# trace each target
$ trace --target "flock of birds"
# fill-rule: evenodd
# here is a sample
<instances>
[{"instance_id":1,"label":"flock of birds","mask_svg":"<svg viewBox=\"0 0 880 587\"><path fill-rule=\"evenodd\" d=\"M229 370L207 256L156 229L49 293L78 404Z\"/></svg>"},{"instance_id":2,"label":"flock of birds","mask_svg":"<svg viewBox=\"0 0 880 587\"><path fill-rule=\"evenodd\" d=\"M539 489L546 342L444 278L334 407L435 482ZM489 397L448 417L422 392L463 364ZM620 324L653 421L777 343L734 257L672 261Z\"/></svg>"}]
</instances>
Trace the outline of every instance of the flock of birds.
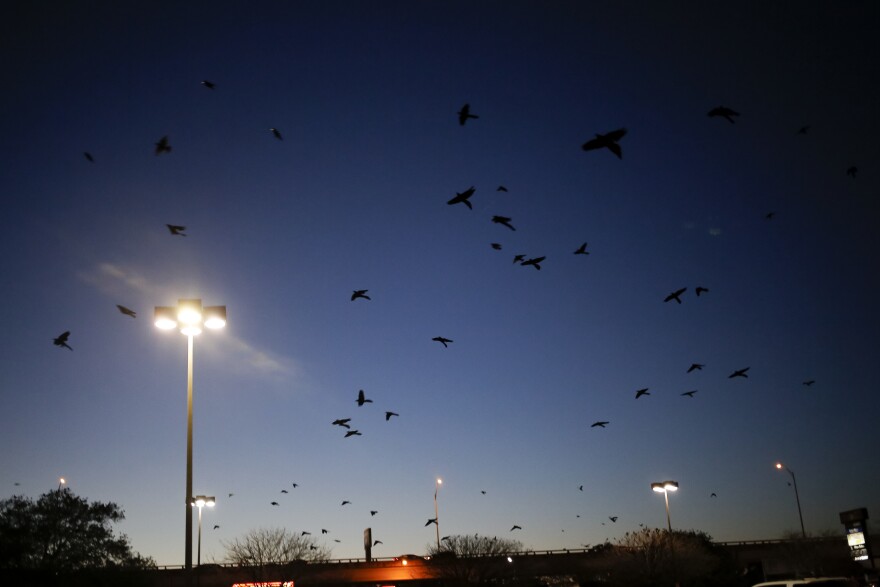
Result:
<instances>
[{"instance_id":1,"label":"flock of birds","mask_svg":"<svg viewBox=\"0 0 880 587\"><path fill-rule=\"evenodd\" d=\"M584 152L607 150L619 159L623 158L621 142L627 135L627 128L620 128L598 134L581 145ZM474 185L452 196L446 203L451 206L461 205L469 210L473 210L472 198L476 191ZM547 259L547 255L531 256L516 253L512 263L538 270ZM346 416L333 419L330 425L345 429L344 439L363 435L358 429L352 427L352 417ZM708 117L724 119L733 124L740 115L736 110L723 106L718 106L708 111ZM472 113L470 105L466 103L457 111L458 123L463 126L470 121L480 119L477 114ZM169 136L162 136L154 145L155 156L167 155L172 152ZM663 298L664 304L673 301L680 305L689 287L680 287ZM511 217L500 215L492 215L491 222L513 231L517 230ZM71 331L65 331L52 340L55 346L73 351L69 343ZM354 289L349 297L352 302L372 300L368 289ZM170 236L186 237L186 226L178 224L166 224ZM366 397L364 390L359 390L355 402L359 409L373 403L373 399ZM733 370L727 377L731 379L748 379L749 366ZM138 312L118 303L117 310L123 315L133 318L137 317ZM591 255L586 241L572 250L574 255ZM446 336L435 336L431 340L447 348L454 341ZM651 395L649 387L635 390L635 400ZM610 420L596 420L589 427L603 429L610 424ZM384 420L388 422L400 416L396 411L384 410ZM692 363L685 373L704 370L705 365L701 363ZM693 289L697 298L709 293L709 288L698 286ZM284 138L279 129L273 127L268 130L274 138L280 141ZM206 88L213 91L217 87L212 81L204 80L200 83ZM845 171L849 177L856 178L858 169L854 165ZM684 397L693 399L698 390L692 389L679 394ZM87 151L83 153L88 162L94 163L96 159L92 153ZM437 517L427 519L425 526L437 525ZM496 250L502 250L502 243L492 242L491 247ZM521 524L512 524L510 532L522 530ZM802 126L797 134L807 134L810 126ZM508 192L507 188L500 184L495 191ZM350 500L342 500L341 507L352 505ZM279 507L281 502L274 500L269 503L273 507ZM616 523L619 516L607 516L612 523ZM803 382L806 387L812 385L815 381L811 379ZM378 510L370 509L370 517L377 516ZM774 211L766 214L768 221L774 217ZM320 534L325 535L331 531L323 527ZM309 536L311 532L303 530L301 536ZM288 494L288 489L282 489L280 494ZM383 544L380 540L376 540L373 545ZM220 525L216 524L213 529L219 529ZM292 487L296 488L298 484L293 482ZM710 497L717 497L714 491ZM334 542L342 542L334 537ZM230 499L235 494L229 493Z\"/></svg>"}]
</instances>

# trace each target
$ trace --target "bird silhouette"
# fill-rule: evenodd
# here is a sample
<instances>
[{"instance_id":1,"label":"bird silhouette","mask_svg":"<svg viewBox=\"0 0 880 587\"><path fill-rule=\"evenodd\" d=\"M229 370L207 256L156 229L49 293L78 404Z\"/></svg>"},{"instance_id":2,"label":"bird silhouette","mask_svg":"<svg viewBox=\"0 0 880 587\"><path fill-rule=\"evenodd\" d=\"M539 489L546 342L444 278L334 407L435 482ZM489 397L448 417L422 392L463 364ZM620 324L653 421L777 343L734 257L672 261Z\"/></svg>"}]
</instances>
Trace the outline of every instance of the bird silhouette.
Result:
<instances>
[{"instance_id":1,"label":"bird silhouette","mask_svg":"<svg viewBox=\"0 0 880 587\"><path fill-rule=\"evenodd\" d=\"M710 495L710 497L717 497L717 494L714 492L713 491Z\"/></svg>"},{"instance_id":2,"label":"bird silhouette","mask_svg":"<svg viewBox=\"0 0 880 587\"><path fill-rule=\"evenodd\" d=\"M530 265L535 267L535 269L540 270L541 268L540 263L546 259L546 256L539 256L541 257L527 259L521 262L521 266L528 266Z\"/></svg>"},{"instance_id":3,"label":"bird silhouette","mask_svg":"<svg viewBox=\"0 0 880 587\"><path fill-rule=\"evenodd\" d=\"M525 255L523 254L519 254L514 256L513 260L513 264L520 263L525 259Z\"/></svg>"},{"instance_id":4,"label":"bird silhouette","mask_svg":"<svg viewBox=\"0 0 880 587\"><path fill-rule=\"evenodd\" d=\"M686 287L677 290L669 294L664 300L664 302L668 302L674 299L676 301L680 304L682 303L680 297L687 289Z\"/></svg>"},{"instance_id":5,"label":"bird silhouette","mask_svg":"<svg viewBox=\"0 0 880 587\"><path fill-rule=\"evenodd\" d=\"M215 84L212 82L208 80L203 80L199 83L205 87L212 90L215 89Z\"/></svg>"},{"instance_id":6,"label":"bird silhouette","mask_svg":"<svg viewBox=\"0 0 880 587\"><path fill-rule=\"evenodd\" d=\"M592 424L591 423L591 428L595 427L599 427L603 428L607 427L605 426L611 422L608 421L597 421Z\"/></svg>"},{"instance_id":7,"label":"bird silhouette","mask_svg":"<svg viewBox=\"0 0 880 587\"><path fill-rule=\"evenodd\" d=\"M229 493L228 496L228 498L230 498L234 496L234 493Z\"/></svg>"},{"instance_id":8,"label":"bird silhouette","mask_svg":"<svg viewBox=\"0 0 880 587\"><path fill-rule=\"evenodd\" d=\"M750 368L751 367L745 367L747 368L740 369L735 371L728 376L728 378L732 378L739 377L747 378L748 377L747 372Z\"/></svg>"},{"instance_id":9,"label":"bird silhouette","mask_svg":"<svg viewBox=\"0 0 880 587\"><path fill-rule=\"evenodd\" d=\"M470 209L473 209L469 198L474 194L475 190L474 186L472 186L464 191L460 193L456 192L456 196L447 201L447 205L452 205L462 203Z\"/></svg>"},{"instance_id":10,"label":"bird silhouette","mask_svg":"<svg viewBox=\"0 0 880 587\"><path fill-rule=\"evenodd\" d=\"M699 286L695 287L695 292L698 297L699 297L702 293L710 291L707 288Z\"/></svg>"},{"instance_id":11,"label":"bird silhouette","mask_svg":"<svg viewBox=\"0 0 880 587\"><path fill-rule=\"evenodd\" d=\"M690 391L681 393L680 395L689 397L693 398L694 394L697 393L697 390L692 390Z\"/></svg>"},{"instance_id":12,"label":"bird silhouette","mask_svg":"<svg viewBox=\"0 0 880 587\"><path fill-rule=\"evenodd\" d=\"M292 483L292 487L295 488L299 487L298 486L298 484L296 483Z\"/></svg>"},{"instance_id":13,"label":"bird silhouette","mask_svg":"<svg viewBox=\"0 0 880 587\"><path fill-rule=\"evenodd\" d=\"M776 213L777 212L770 211L772 212L768 212L765 216L765 219L770 220L772 220Z\"/></svg>"},{"instance_id":14,"label":"bird silhouette","mask_svg":"<svg viewBox=\"0 0 880 587\"><path fill-rule=\"evenodd\" d=\"M486 490L481 490L481 494L484 495L486 495L487 491L486 493Z\"/></svg>"},{"instance_id":15,"label":"bird silhouette","mask_svg":"<svg viewBox=\"0 0 880 587\"><path fill-rule=\"evenodd\" d=\"M606 148L616 155L620 159L622 159L622 151L618 141L622 139L627 133L626 128L622 128L603 134L597 133L595 137L582 145L583 151L588 151L597 149Z\"/></svg>"},{"instance_id":16,"label":"bird silhouette","mask_svg":"<svg viewBox=\"0 0 880 587\"><path fill-rule=\"evenodd\" d=\"M502 249L502 245L499 243L491 243L491 247L495 250L500 250Z\"/></svg>"},{"instance_id":17,"label":"bird silhouette","mask_svg":"<svg viewBox=\"0 0 880 587\"><path fill-rule=\"evenodd\" d=\"M88 152L84 152L83 154L84 156L88 161L93 163L94 161L94 159L92 155Z\"/></svg>"},{"instance_id":18,"label":"bird silhouette","mask_svg":"<svg viewBox=\"0 0 880 587\"><path fill-rule=\"evenodd\" d=\"M385 420L388 421L389 421L392 416L398 416L399 418L399 414L395 412L390 411L386 411L385 414Z\"/></svg>"},{"instance_id":19,"label":"bird silhouette","mask_svg":"<svg viewBox=\"0 0 880 587\"><path fill-rule=\"evenodd\" d=\"M341 543L341 540L337 539L334 539L334 542L339 543Z\"/></svg>"},{"instance_id":20,"label":"bird silhouette","mask_svg":"<svg viewBox=\"0 0 880 587\"><path fill-rule=\"evenodd\" d=\"M579 487L579 491L583 491L583 485L580 485Z\"/></svg>"},{"instance_id":21,"label":"bird silhouette","mask_svg":"<svg viewBox=\"0 0 880 587\"><path fill-rule=\"evenodd\" d=\"M810 128L809 124L804 126L800 127L797 132L797 134L807 134Z\"/></svg>"},{"instance_id":22,"label":"bird silhouette","mask_svg":"<svg viewBox=\"0 0 880 587\"><path fill-rule=\"evenodd\" d=\"M363 390L359 390L358 397L355 402L359 405L357 406L363 406L365 402L366 403L372 403L373 401L372 399L368 399L366 398Z\"/></svg>"},{"instance_id":23,"label":"bird silhouette","mask_svg":"<svg viewBox=\"0 0 880 587\"><path fill-rule=\"evenodd\" d=\"M362 290L354 290L351 296L351 301L361 298L368 300L372 299L367 295L368 289L364 289Z\"/></svg>"},{"instance_id":24,"label":"bird silhouette","mask_svg":"<svg viewBox=\"0 0 880 587\"><path fill-rule=\"evenodd\" d=\"M517 525L513 525L511 529L510 530L511 532L518 529L521 530L522 528L521 526Z\"/></svg>"},{"instance_id":25,"label":"bird silhouette","mask_svg":"<svg viewBox=\"0 0 880 587\"><path fill-rule=\"evenodd\" d=\"M700 364L694 363L687 369L687 373L689 373L695 370L701 370L704 366L704 364Z\"/></svg>"},{"instance_id":26,"label":"bird silhouette","mask_svg":"<svg viewBox=\"0 0 880 587\"><path fill-rule=\"evenodd\" d=\"M163 153L170 153L172 149L169 143L167 136L163 136L159 141L155 143L155 155L160 155Z\"/></svg>"},{"instance_id":27,"label":"bird silhouette","mask_svg":"<svg viewBox=\"0 0 880 587\"><path fill-rule=\"evenodd\" d=\"M635 398L637 399L644 395L650 395L649 391L647 390L650 388L644 388L636 391L636 395Z\"/></svg>"},{"instance_id":28,"label":"bird silhouette","mask_svg":"<svg viewBox=\"0 0 880 587\"><path fill-rule=\"evenodd\" d=\"M70 331L66 331L61 334L53 339L53 344L57 346L66 348L72 351L73 349L67 343L70 335Z\"/></svg>"},{"instance_id":29,"label":"bird silhouette","mask_svg":"<svg viewBox=\"0 0 880 587\"><path fill-rule=\"evenodd\" d=\"M283 140L283 139L282 135L278 129L273 127L269 129L272 133L275 138L279 140Z\"/></svg>"},{"instance_id":30,"label":"bird silhouette","mask_svg":"<svg viewBox=\"0 0 880 587\"><path fill-rule=\"evenodd\" d=\"M281 493L286 494L288 494L288 491L286 489L282 489L281 492Z\"/></svg>"},{"instance_id":31,"label":"bird silhouette","mask_svg":"<svg viewBox=\"0 0 880 587\"><path fill-rule=\"evenodd\" d=\"M441 541L448 541L450 538L450 536L445 536L441 538Z\"/></svg>"},{"instance_id":32,"label":"bird silhouette","mask_svg":"<svg viewBox=\"0 0 880 587\"><path fill-rule=\"evenodd\" d=\"M301 536L310 535L312 534L308 531L302 531L301 534Z\"/></svg>"},{"instance_id":33,"label":"bird silhouette","mask_svg":"<svg viewBox=\"0 0 880 587\"><path fill-rule=\"evenodd\" d=\"M121 313L129 316L133 318L136 318L136 312L124 306L117 304L116 306Z\"/></svg>"},{"instance_id":34,"label":"bird silhouette","mask_svg":"<svg viewBox=\"0 0 880 587\"><path fill-rule=\"evenodd\" d=\"M215 524L213 527L214 531L215 530L220 528L220 526Z\"/></svg>"},{"instance_id":35,"label":"bird silhouette","mask_svg":"<svg viewBox=\"0 0 880 587\"><path fill-rule=\"evenodd\" d=\"M452 343L454 341L452 340L441 336L437 336L432 338L432 341L440 342L446 348L448 348L448 343Z\"/></svg>"},{"instance_id":36,"label":"bird silhouette","mask_svg":"<svg viewBox=\"0 0 880 587\"><path fill-rule=\"evenodd\" d=\"M351 421L351 418L344 418L342 419L337 419L332 422L332 425L336 425L341 426L346 428L350 428L349 422Z\"/></svg>"},{"instance_id":37,"label":"bird silhouette","mask_svg":"<svg viewBox=\"0 0 880 587\"><path fill-rule=\"evenodd\" d=\"M491 218L493 223L499 224L503 225L507 227L511 230L516 230L511 223L512 218L496 215Z\"/></svg>"},{"instance_id":38,"label":"bird silhouette","mask_svg":"<svg viewBox=\"0 0 880 587\"><path fill-rule=\"evenodd\" d=\"M503 192L508 192L508 189L503 185L499 185L496 189L496 191Z\"/></svg>"},{"instance_id":39,"label":"bird silhouette","mask_svg":"<svg viewBox=\"0 0 880 587\"><path fill-rule=\"evenodd\" d=\"M357 430L350 430L345 433L344 439L345 438L346 438L357 435L363 435Z\"/></svg>"},{"instance_id":40,"label":"bird silhouette","mask_svg":"<svg viewBox=\"0 0 880 587\"><path fill-rule=\"evenodd\" d=\"M370 513L371 517L376 515L379 512L376 510L371 510Z\"/></svg>"},{"instance_id":41,"label":"bird silhouette","mask_svg":"<svg viewBox=\"0 0 880 587\"><path fill-rule=\"evenodd\" d=\"M856 178L858 172L858 168L856 166L852 166L847 169L846 174L854 179Z\"/></svg>"},{"instance_id":42,"label":"bird silhouette","mask_svg":"<svg viewBox=\"0 0 880 587\"><path fill-rule=\"evenodd\" d=\"M708 117L722 117L726 119L731 123L735 123L734 117L741 115L739 113L727 107L723 106L719 106L712 109L708 112Z\"/></svg>"},{"instance_id":43,"label":"bird silhouette","mask_svg":"<svg viewBox=\"0 0 880 587\"><path fill-rule=\"evenodd\" d=\"M465 125L466 121L471 118L476 119L480 117L470 113L470 108L469 103L465 103L457 113L460 126L461 125Z\"/></svg>"},{"instance_id":44,"label":"bird silhouette","mask_svg":"<svg viewBox=\"0 0 880 587\"><path fill-rule=\"evenodd\" d=\"M275 506L279 506L279 503L275 501L272 501L270 504L270 505Z\"/></svg>"},{"instance_id":45,"label":"bird silhouette","mask_svg":"<svg viewBox=\"0 0 880 587\"><path fill-rule=\"evenodd\" d=\"M807 380L803 382L804 387L805 386L810 386L815 383L815 380Z\"/></svg>"},{"instance_id":46,"label":"bird silhouette","mask_svg":"<svg viewBox=\"0 0 880 587\"><path fill-rule=\"evenodd\" d=\"M437 523L437 518L429 518L425 524L426 527L433 523L434 524L436 525Z\"/></svg>"},{"instance_id":47,"label":"bird silhouette","mask_svg":"<svg viewBox=\"0 0 880 587\"><path fill-rule=\"evenodd\" d=\"M574 252L575 255L581 254L585 255L589 255L589 253L586 249L587 247L587 243L585 242L579 247Z\"/></svg>"},{"instance_id":48,"label":"bird silhouette","mask_svg":"<svg viewBox=\"0 0 880 587\"><path fill-rule=\"evenodd\" d=\"M321 529L321 533L323 534L327 534L329 531L326 529Z\"/></svg>"},{"instance_id":49,"label":"bird silhouette","mask_svg":"<svg viewBox=\"0 0 880 587\"><path fill-rule=\"evenodd\" d=\"M343 506L351 503L351 502L347 500L343 500L345 501L342 501L341 506Z\"/></svg>"},{"instance_id":50,"label":"bird silhouette","mask_svg":"<svg viewBox=\"0 0 880 587\"><path fill-rule=\"evenodd\" d=\"M609 516L609 520L611 520L614 524L618 520L618 516Z\"/></svg>"},{"instance_id":51,"label":"bird silhouette","mask_svg":"<svg viewBox=\"0 0 880 587\"><path fill-rule=\"evenodd\" d=\"M371 546L375 546L379 544L383 544L383 542L379 540L374 540L373 545Z\"/></svg>"},{"instance_id":52,"label":"bird silhouette","mask_svg":"<svg viewBox=\"0 0 880 587\"><path fill-rule=\"evenodd\" d=\"M185 226L166 224L166 226L171 234L171 235L176 236L188 236L183 232L186 228Z\"/></svg>"}]
</instances>

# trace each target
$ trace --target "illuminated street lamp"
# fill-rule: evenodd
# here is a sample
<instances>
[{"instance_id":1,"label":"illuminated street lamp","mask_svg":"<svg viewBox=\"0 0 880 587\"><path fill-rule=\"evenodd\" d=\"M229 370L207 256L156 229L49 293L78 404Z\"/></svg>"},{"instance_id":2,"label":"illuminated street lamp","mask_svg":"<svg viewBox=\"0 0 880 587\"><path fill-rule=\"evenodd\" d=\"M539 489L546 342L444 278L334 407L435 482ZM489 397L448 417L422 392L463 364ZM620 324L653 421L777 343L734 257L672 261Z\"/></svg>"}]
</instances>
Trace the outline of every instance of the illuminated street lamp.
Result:
<instances>
[{"instance_id":1,"label":"illuminated street lamp","mask_svg":"<svg viewBox=\"0 0 880 587\"><path fill-rule=\"evenodd\" d=\"M192 403L193 391L192 387L193 377L193 337L201 333L203 326L210 329L222 329L226 324L226 306L203 307L200 299L179 299L177 307L155 307L154 323L157 328L164 330L172 330L176 328L188 338L187 386L187 430L186 485L185 564L188 580L191 575L192 563L192 517L191 504L193 500L192 491L192 452L193 434Z\"/></svg>"},{"instance_id":2,"label":"illuminated street lamp","mask_svg":"<svg viewBox=\"0 0 880 587\"><path fill-rule=\"evenodd\" d=\"M676 587L678 587L677 573L675 559L674 544L669 507L668 494L671 491L677 491L679 485L677 481L666 480L668 481L651 483L651 487L653 491L664 494L666 510L670 550L673 570L673 575Z\"/></svg>"},{"instance_id":3,"label":"illuminated street lamp","mask_svg":"<svg viewBox=\"0 0 880 587\"><path fill-rule=\"evenodd\" d=\"M60 478L59 479L59 487L58 485L59 492L62 488L66 483L66 479L62 477Z\"/></svg>"},{"instance_id":4,"label":"illuminated street lamp","mask_svg":"<svg viewBox=\"0 0 880 587\"><path fill-rule=\"evenodd\" d=\"M435 511L435 523L436 535L437 551L440 552L440 541L439 524L438 501L438 491L440 486L443 482L441 478L436 478L434 499Z\"/></svg>"},{"instance_id":5,"label":"illuminated street lamp","mask_svg":"<svg viewBox=\"0 0 880 587\"><path fill-rule=\"evenodd\" d=\"M794 472L786 466L780 462L776 462L775 467L779 470L785 469L791 476L795 494L798 510L800 523L802 531L802 537L806 539L806 534L805 529L799 497L796 480Z\"/></svg>"},{"instance_id":6,"label":"illuminated street lamp","mask_svg":"<svg viewBox=\"0 0 880 587\"><path fill-rule=\"evenodd\" d=\"M198 529L197 566L200 567L201 536L201 530L202 508L205 506L212 508L216 505L216 501L214 496L208 496L200 495L195 497L192 505L198 508Z\"/></svg>"}]
</instances>

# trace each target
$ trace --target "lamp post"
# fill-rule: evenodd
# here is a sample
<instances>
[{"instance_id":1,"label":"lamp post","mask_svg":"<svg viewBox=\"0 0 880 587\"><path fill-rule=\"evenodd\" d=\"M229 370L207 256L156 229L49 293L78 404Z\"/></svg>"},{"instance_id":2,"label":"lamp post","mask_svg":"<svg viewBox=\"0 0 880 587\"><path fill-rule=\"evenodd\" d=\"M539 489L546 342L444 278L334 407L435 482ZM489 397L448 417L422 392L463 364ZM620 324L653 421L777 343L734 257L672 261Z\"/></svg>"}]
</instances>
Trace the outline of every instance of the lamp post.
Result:
<instances>
[{"instance_id":1,"label":"lamp post","mask_svg":"<svg viewBox=\"0 0 880 587\"><path fill-rule=\"evenodd\" d=\"M214 496L208 496L200 495L195 497L194 501L192 505L198 508L198 527L197 566L200 567L201 536L201 530L202 508L205 506L212 508L216 505L216 501Z\"/></svg>"},{"instance_id":2,"label":"lamp post","mask_svg":"<svg viewBox=\"0 0 880 587\"><path fill-rule=\"evenodd\" d=\"M776 462L775 467L779 470L785 469L791 476L795 494L798 510L800 523L802 531L802 537L806 539L806 534L805 529L799 497L795 475L793 471L786 466L780 462Z\"/></svg>"},{"instance_id":3,"label":"lamp post","mask_svg":"<svg viewBox=\"0 0 880 587\"><path fill-rule=\"evenodd\" d=\"M187 383L187 438L186 461L186 488L185 505L186 509L185 528L185 567L189 583L191 577L192 561L192 475L193 409L193 337L201 333L202 326L212 329L220 329L226 325L226 306L202 307L201 299L179 299L177 307L155 307L154 323L157 328L164 330L171 330L179 327L179 331L188 338Z\"/></svg>"},{"instance_id":4,"label":"lamp post","mask_svg":"<svg viewBox=\"0 0 880 587\"><path fill-rule=\"evenodd\" d=\"M653 491L664 494L667 519L667 521L670 549L673 571L673 576L676 587L679 585L677 578L677 574L675 558L674 545L668 499L668 493L671 491L677 491L679 485L677 481L667 480L667 481L651 483L651 487Z\"/></svg>"},{"instance_id":5,"label":"lamp post","mask_svg":"<svg viewBox=\"0 0 880 587\"><path fill-rule=\"evenodd\" d=\"M436 537L437 551L440 552L440 541L439 524L438 501L438 491L441 484L442 486L442 479L437 477L435 485L434 501L435 509L435 523Z\"/></svg>"}]
</instances>

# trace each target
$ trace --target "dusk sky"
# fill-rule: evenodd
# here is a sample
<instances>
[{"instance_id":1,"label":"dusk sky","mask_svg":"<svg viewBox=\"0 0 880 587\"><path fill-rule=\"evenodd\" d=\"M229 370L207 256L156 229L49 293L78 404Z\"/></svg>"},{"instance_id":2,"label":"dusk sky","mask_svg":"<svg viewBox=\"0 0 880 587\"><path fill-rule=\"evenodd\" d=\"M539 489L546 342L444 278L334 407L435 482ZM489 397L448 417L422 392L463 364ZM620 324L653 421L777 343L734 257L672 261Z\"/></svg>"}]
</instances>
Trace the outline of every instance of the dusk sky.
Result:
<instances>
[{"instance_id":1,"label":"dusk sky","mask_svg":"<svg viewBox=\"0 0 880 587\"><path fill-rule=\"evenodd\" d=\"M663 496L650 491L652 481L677 480L681 490L669 496L673 527L705 531L718 541L772 539L800 529L791 477L773 466L780 460L795 472L807 532L844 531L837 514L861 506L880 519L880 470L877 466L880 212L880 71L876 38L880 17L878 2L437 2L14 2L4 10L0 48L3 216L0 368L0 497L42 495L64 477L77 496L120 504L127 518L118 526L137 551L163 565L183 565L186 426L186 337L153 326L153 309L189 297L228 307L228 327L195 338L193 492L217 496L217 507L203 514L202 561L223 560L223 543L261 526L310 532L338 558L363 557L363 529L372 527L375 558L422 552L434 541L434 488L438 476L440 534L498 535L537 550L579 548L666 523ZM581 149L589 139L625 127L620 159L608 148ZM345 438L337 418L348 418L361 435ZM446 202L472 186L471 207ZM721 105L737 112L731 119L706 114ZM155 144L167 135L170 152L155 154ZM538 269L513 260L546 257ZM65 330L72 351L52 343ZM185 226L185 237L170 234L166 224ZM457 120L464 103L477 118ZM356 405L360 388L373 403ZM491 220L507 216L514 230ZM371 299L350 300L362 288Z\"/></svg>"}]
</instances>

